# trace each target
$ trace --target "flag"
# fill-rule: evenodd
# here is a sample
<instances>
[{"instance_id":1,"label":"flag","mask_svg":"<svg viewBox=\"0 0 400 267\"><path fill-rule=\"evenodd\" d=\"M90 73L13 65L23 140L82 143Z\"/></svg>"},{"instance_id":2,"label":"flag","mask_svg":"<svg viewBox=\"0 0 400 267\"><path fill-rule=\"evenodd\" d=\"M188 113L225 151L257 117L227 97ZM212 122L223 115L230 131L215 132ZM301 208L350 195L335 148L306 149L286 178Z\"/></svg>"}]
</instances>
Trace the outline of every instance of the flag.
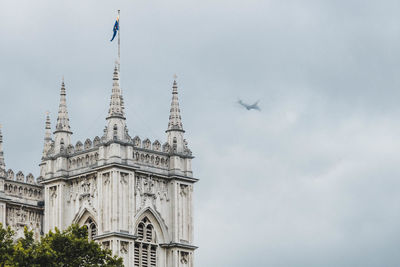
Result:
<instances>
[{"instance_id":1,"label":"flag","mask_svg":"<svg viewBox=\"0 0 400 267\"><path fill-rule=\"evenodd\" d=\"M119 29L119 15L118 15L115 23L113 29L113 35L111 41L110 39L111 43L114 39Z\"/></svg>"}]
</instances>

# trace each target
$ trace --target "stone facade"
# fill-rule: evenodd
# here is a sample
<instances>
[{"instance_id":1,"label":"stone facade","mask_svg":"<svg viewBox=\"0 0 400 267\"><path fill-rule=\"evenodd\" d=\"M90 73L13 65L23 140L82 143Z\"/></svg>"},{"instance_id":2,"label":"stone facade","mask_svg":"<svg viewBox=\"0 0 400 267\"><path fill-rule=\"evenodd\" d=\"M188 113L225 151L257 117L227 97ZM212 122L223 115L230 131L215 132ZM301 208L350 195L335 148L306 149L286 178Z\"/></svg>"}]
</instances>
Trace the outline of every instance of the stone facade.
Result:
<instances>
[{"instance_id":1,"label":"stone facade","mask_svg":"<svg viewBox=\"0 0 400 267\"><path fill-rule=\"evenodd\" d=\"M62 81L58 117L54 133L51 132L50 119L47 114L45 131L44 146L40 168L40 176L36 181L31 174L25 176L20 172L15 175L11 169L6 172L2 147L2 137L0 131L0 222L11 226L21 237L25 225L34 231L36 238L55 228L64 229L73 223L89 226L89 237L123 258L125 266L139 267L185 267L194 267L193 221L192 199L193 195L193 186L197 179L193 177L191 166L192 154L188 147L184 136L179 107L177 82L173 83L171 108L165 143L158 141L142 140L137 136L133 138L128 134L125 115L122 91L119 85L119 73L117 65L114 70L113 83L110 106L103 135L73 145L71 141L72 132L70 128L67 107L65 85Z\"/></svg>"}]
</instances>

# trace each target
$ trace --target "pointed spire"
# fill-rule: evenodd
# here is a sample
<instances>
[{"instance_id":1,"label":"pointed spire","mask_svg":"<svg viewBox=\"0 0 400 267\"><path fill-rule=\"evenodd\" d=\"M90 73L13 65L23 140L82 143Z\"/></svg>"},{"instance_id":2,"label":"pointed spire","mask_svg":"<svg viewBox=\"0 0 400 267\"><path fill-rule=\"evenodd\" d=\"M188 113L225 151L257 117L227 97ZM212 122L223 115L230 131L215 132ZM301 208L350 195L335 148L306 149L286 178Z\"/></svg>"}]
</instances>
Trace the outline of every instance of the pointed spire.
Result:
<instances>
[{"instance_id":1,"label":"pointed spire","mask_svg":"<svg viewBox=\"0 0 400 267\"><path fill-rule=\"evenodd\" d=\"M64 77L63 76L62 81L60 95L60 101L58 115L56 129L57 130L53 133L62 132L72 133L70 129L68 113L67 109L66 98L66 90L64 81Z\"/></svg>"},{"instance_id":2,"label":"pointed spire","mask_svg":"<svg viewBox=\"0 0 400 267\"><path fill-rule=\"evenodd\" d=\"M167 132L172 131L179 131L184 132L182 123L181 118L179 105L178 94L178 88L176 80L177 76L175 75L174 75L174 80L173 84L172 97L170 112L168 127L169 128L165 131Z\"/></svg>"},{"instance_id":3,"label":"pointed spire","mask_svg":"<svg viewBox=\"0 0 400 267\"><path fill-rule=\"evenodd\" d=\"M0 127L0 170L5 170L5 163L4 159L3 146L2 147L3 143L3 138L1 130L1 124Z\"/></svg>"},{"instance_id":4,"label":"pointed spire","mask_svg":"<svg viewBox=\"0 0 400 267\"><path fill-rule=\"evenodd\" d=\"M55 147L54 151L56 155L57 154L64 153L66 148L71 144L71 137L72 133L70 129L69 120L66 101L66 90L65 88L64 77L61 85L60 100L56 129L54 133L54 139Z\"/></svg>"},{"instance_id":5,"label":"pointed spire","mask_svg":"<svg viewBox=\"0 0 400 267\"><path fill-rule=\"evenodd\" d=\"M110 103L109 111L107 119L114 117L117 117L125 119L124 108L124 102L122 94L122 91L120 87L119 81L119 77L118 62L116 62L114 70L113 79L113 85Z\"/></svg>"},{"instance_id":6,"label":"pointed spire","mask_svg":"<svg viewBox=\"0 0 400 267\"><path fill-rule=\"evenodd\" d=\"M50 147L52 141L51 124L50 119L49 112L46 112L45 132L44 142L43 155L43 156L47 156L46 155Z\"/></svg>"},{"instance_id":7,"label":"pointed spire","mask_svg":"<svg viewBox=\"0 0 400 267\"><path fill-rule=\"evenodd\" d=\"M45 136L44 140L47 141L51 141L51 124L50 119L49 112L46 112L46 116L45 129Z\"/></svg>"}]
</instances>

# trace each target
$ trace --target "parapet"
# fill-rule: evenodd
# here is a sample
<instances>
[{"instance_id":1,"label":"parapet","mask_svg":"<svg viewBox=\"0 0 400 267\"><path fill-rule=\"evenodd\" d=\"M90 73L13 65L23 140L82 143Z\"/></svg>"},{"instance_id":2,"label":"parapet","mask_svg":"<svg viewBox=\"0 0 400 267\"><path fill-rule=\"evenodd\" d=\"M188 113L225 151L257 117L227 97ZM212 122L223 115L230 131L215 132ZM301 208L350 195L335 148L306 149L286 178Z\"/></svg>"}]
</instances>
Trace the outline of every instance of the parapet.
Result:
<instances>
[{"instance_id":1,"label":"parapet","mask_svg":"<svg viewBox=\"0 0 400 267\"><path fill-rule=\"evenodd\" d=\"M161 147L161 143L157 140L156 140L152 143L147 137L142 143L139 136L135 136L133 139L133 144L134 148L139 148L147 150L151 150L157 152L170 153L171 151L170 145L166 142Z\"/></svg>"},{"instance_id":2,"label":"parapet","mask_svg":"<svg viewBox=\"0 0 400 267\"><path fill-rule=\"evenodd\" d=\"M25 175L20 171L15 175L13 170L11 169L10 169L6 172L5 173L5 178L8 180L16 181L16 182L29 184L36 185L37 185L36 181L33 175L30 172L25 178Z\"/></svg>"}]
</instances>

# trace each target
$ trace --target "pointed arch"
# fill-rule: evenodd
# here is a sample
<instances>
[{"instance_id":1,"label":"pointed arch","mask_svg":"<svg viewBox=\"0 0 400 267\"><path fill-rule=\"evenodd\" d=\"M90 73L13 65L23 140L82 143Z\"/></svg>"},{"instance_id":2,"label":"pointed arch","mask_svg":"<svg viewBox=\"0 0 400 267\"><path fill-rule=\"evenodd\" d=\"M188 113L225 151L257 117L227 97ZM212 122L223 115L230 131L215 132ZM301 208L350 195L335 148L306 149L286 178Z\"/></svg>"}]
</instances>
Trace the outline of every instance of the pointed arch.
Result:
<instances>
[{"instance_id":1,"label":"pointed arch","mask_svg":"<svg viewBox=\"0 0 400 267\"><path fill-rule=\"evenodd\" d=\"M85 205L82 209L80 209L78 213L75 216L72 222L72 223L81 225L82 224L86 221L88 217L96 218L95 214L96 214L91 208Z\"/></svg>"},{"instance_id":2,"label":"pointed arch","mask_svg":"<svg viewBox=\"0 0 400 267\"><path fill-rule=\"evenodd\" d=\"M143 266L156 267L158 261L160 261L158 254L162 253L159 245L169 241L168 233L166 225L163 222L160 216L155 211L150 208L148 208L138 213L135 219L135 231L137 238L134 244L134 266L137 267Z\"/></svg>"},{"instance_id":3,"label":"pointed arch","mask_svg":"<svg viewBox=\"0 0 400 267\"><path fill-rule=\"evenodd\" d=\"M157 236L157 243L169 243L171 240L168 233L168 229L167 227L160 216L154 210L149 207L139 212L135 217L135 232L137 232L139 224L146 218L150 221L154 228L156 236Z\"/></svg>"},{"instance_id":4,"label":"pointed arch","mask_svg":"<svg viewBox=\"0 0 400 267\"><path fill-rule=\"evenodd\" d=\"M73 223L77 224L80 226L86 225L88 229L88 238L91 239L98 234L98 225L95 219L96 217L94 216L95 212L91 209L89 207L85 207L79 211L75 216L73 220Z\"/></svg>"}]
</instances>

